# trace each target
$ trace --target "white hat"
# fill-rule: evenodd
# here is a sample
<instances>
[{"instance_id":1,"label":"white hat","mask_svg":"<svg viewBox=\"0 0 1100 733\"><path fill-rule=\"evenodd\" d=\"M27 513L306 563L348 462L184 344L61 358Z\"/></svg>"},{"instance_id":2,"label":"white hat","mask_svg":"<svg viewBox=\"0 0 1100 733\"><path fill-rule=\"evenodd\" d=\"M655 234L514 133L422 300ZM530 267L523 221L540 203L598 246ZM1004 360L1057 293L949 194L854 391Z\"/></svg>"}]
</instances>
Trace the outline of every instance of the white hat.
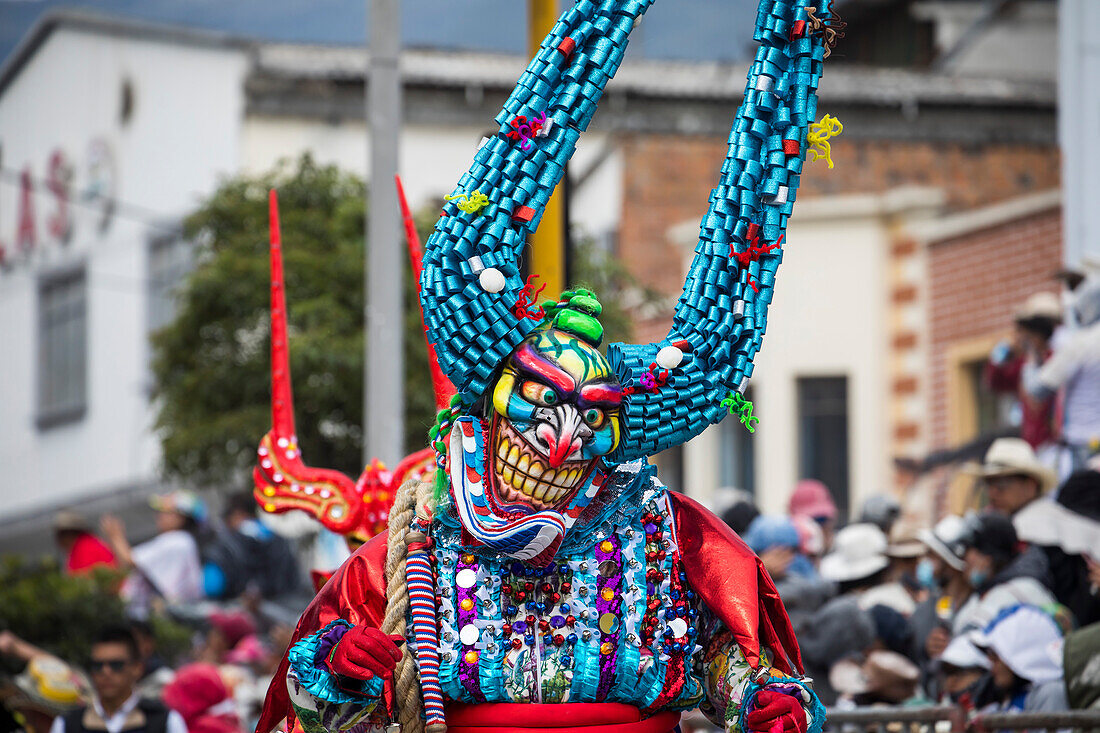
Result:
<instances>
[{"instance_id":1,"label":"white hat","mask_svg":"<svg viewBox=\"0 0 1100 733\"><path fill-rule=\"evenodd\" d=\"M918 532L918 536L921 541L947 564L953 568L961 571L966 567L963 559L964 549L960 544L966 532L966 522L962 517L955 515L948 515L939 521L932 530L922 529Z\"/></svg>"},{"instance_id":2,"label":"white hat","mask_svg":"<svg viewBox=\"0 0 1100 733\"><path fill-rule=\"evenodd\" d=\"M962 669L971 668L990 669L992 665L987 655L976 647L970 634L963 634L952 639L944 650L939 661Z\"/></svg>"},{"instance_id":3,"label":"white hat","mask_svg":"<svg viewBox=\"0 0 1100 733\"><path fill-rule=\"evenodd\" d=\"M868 523L858 523L847 526L836 533L833 545L833 551L822 559L819 570L822 577L837 582L842 582L870 577L887 566L889 561L885 554L888 545L886 536L878 526Z\"/></svg>"},{"instance_id":4,"label":"white hat","mask_svg":"<svg viewBox=\"0 0 1100 733\"><path fill-rule=\"evenodd\" d=\"M1062 305L1058 296L1053 293L1044 291L1032 294L1016 312L1015 317L1017 321L1041 318L1057 321L1061 321L1063 317Z\"/></svg>"},{"instance_id":5,"label":"white hat","mask_svg":"<svg viewBox=\"0 0 1100 733\"><path fill-rule=\"evenodd\" d=\"M1040 493L1045 493L1057 484L1057 476L1053 471L1039 461L1034 451L1027 442L1019 438L999 438L991 444L977 473L984 479L1000 476L1007 476L1020 474L1032 477L1039 483Z\"/></svg>"},{"instance_id":6,"label":"white hat","mask_svg":"<svg viewBox=\"0 0 1100 733\"><path fill-rule=\"evenodd\" d=\"M1027 605L1019 605L1004 610L980 633L973 638L975 646L993 651L1015 675L1033 683L1040 683L1061 679L1063 675L1063 640L1060 630L1052 617L1038 607Z\"/></svg>"}]
</instances>

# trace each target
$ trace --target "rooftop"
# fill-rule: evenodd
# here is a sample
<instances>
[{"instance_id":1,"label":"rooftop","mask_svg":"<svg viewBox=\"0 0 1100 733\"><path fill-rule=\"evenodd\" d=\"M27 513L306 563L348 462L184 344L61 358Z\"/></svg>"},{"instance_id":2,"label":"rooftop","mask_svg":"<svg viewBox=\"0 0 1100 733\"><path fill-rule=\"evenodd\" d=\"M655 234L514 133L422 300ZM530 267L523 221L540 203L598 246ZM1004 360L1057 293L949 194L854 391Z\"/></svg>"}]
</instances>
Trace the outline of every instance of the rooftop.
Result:
<instances>
[{"instance_id":1,"label":"rooftop","mask_svg":"<svg viewBox=\"0 0 1100 733\"><path fill-rule=\"evenodd\" d=\"M45 14L0 69L0 94L53 32L61 27L103 35L157 40L167 43L235 48L253 55L254 74L271 78L360 82L369 63L369 52L363 47L317 45L255 41L225 33L66 9ZM820 98L823 103L887 106L930 105L1054 108L1057 89L1049 83L989 77L963 77L912 70L860 67L837 63L829 65L821 83ZM747 63L628 60L608 87L609 92L658 98L706 101L736 101L742 96ZM524 67L526 58L516 55L481 52L407 48L402 56L402 71L407 86L510 89Z\"/></svg>"}]
</instances>

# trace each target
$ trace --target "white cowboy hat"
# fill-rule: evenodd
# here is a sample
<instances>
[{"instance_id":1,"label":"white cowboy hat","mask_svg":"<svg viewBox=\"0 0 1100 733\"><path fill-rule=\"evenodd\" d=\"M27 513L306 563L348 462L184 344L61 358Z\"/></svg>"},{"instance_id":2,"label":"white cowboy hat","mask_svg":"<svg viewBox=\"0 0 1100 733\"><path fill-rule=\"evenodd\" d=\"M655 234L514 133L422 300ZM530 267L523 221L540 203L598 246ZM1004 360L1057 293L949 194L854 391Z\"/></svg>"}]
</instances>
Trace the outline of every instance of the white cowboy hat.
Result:
<instances>
[{"instance_id":1,"label":"white cowboy hat","mask_svg":"<svg viewBox=\"0 0 1100 733\"><path fill-rule=\"evenodd\" d=\"M961 571L966 567L963 558L965 550L960 544L966 532L966 522L962 517L955 515L948 515L943 518L931 529L921 529L918 533L919 540L923 543L946 563L953 568Z\"/></svg>"},{"instance_id":2,"label":"white cowboy hat","mask_svg":"<svg viewBox=\"0 0 1100 733\"><path fill-rule=\"evenodd\" d=\"M983 462L974 472L982 478L987 479L1000 476L1025 475L1033 478L1039 483L1040 493L1046 493L1057 484L1057 476L1052 470L1040 462L1031 446L1025 441L1019 438L999 438L990 445Z\"/></svg>"},{"instance_id":3,"label":"white cowboy hat","mask_svg":"<svg viewBox=\"0 0 1100 733\"><path fill-rule=\"evenodd\" d=\"M870 577L887 566L889 561L885 554L888 545L886 536L878 526L868 523L856 523L841 529L835 536L832 552L822 558L819 570L822 577L837 582L855 580Z\"/></svg>"},{"instance_id":4,"label":"white cowboy hat","mask_svg":"<svg viewBox=\"0 0 1100 733\"><path fill-rule=\"evenodd\" d=\"M1029 320L1035 318L1042 318L1057 321L1061 321L1063 317L1062 305L1058 296L1050 292L1039 292L1031 295L1017 311L1014 318L1018 321Z\"/></svg>"}]
</instances>

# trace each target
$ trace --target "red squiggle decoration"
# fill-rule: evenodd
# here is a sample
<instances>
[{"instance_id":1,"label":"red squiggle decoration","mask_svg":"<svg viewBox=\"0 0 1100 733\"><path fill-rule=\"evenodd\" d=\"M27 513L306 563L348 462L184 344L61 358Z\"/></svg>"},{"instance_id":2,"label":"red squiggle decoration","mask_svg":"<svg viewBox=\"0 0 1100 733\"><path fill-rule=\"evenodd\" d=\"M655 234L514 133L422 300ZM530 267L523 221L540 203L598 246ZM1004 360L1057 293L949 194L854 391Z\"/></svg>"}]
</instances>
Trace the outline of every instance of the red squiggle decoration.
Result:
<instances>
[{"instance_id":1,"label":"red squiggle decoration","mask_svg":"<svg viewBox=\"0 0 1100 733\"><path fill-rule=\"evenodd\" d=\"M539 134L546 122L546 116L544 112L539 118L531 117L529 121L525 115L520 115L513 119L510 124L514 129L507 132L506 136L510 139L520 142L520 150L526 153L530 147L530 141Z\"/></svg>"},{"instance_id":2,"label":"red squiggle decoration","mask_svg":"<svg viewBox=\"0 0 1100 733\"><path fill-rule=\"evenodd\" d=\"M774 244L759 246L760 231L758 224L750 224L746 236L746 242L748 246L745 251L739 253L735 251L733 243L730 244L730 257L736 261L740 267L747 270L750 263L759 260L761 256L768 254L773 250L781 247L785 234L781 236ZM758 284L750 273L747 278L747 283L755 293L759 291Z\"/></svg>"},{"instance_id":3,"label":"red squiggle decoration","mask_svg":"<svg viewBox=\"0 0 1100 733\"><path fill-rule=\"evenodd\" d=\"M537 290L533 290L534 286L534 280L538 279L538 275L532 274L526 279L524 288L519 294L515 303L512 308L513 315L518 318L529 318L537 320L542 319L546 313L542 307L533 307L539 296L548 287L544 282Z\"/></svg>"},{"instance_id":4,"label":"red squiggle decoration","mask_svg":"<svg viewBox=\"0 0 1100 733\"><path fill-rule=\"evenodd\" d=\"M640 376L638 380L638 386L631 385L623 388L622 393L626 395L634 394L642 392L655 392L666 385L668 381L668 370L662 370L658 371L658 365L654 362L649 365L649 369Z\"/></svg>"}]
</instances>

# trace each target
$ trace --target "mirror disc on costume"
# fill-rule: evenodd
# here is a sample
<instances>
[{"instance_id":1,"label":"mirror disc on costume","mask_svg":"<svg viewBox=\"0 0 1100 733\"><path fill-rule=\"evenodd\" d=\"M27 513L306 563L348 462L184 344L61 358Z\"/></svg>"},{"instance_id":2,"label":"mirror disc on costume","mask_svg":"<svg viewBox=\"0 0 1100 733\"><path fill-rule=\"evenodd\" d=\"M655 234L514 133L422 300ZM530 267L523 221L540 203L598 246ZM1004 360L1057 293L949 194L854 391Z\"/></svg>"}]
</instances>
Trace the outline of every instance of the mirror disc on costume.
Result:
<instances>
[{"instance_id":1,"label":"mirror disc on costume","mask_svg":"<svg viewBox=\"0 0 1100 733\"><path fill-rule=\"evenodd\" d=\"M459 571L456 577L456 584L462 588L470 588L474 586L476 582L476 573L471 569L467 568Z\"/></svg>"},{"instance_id":2,"label":"mirror disc on costume","mask_svg":"<svg viewBox=\"0 0 1100 733\"><path fill-rule=\"evenodd\" d=\"M480 636L480 630L473 624L468 624L460 629L460 640L463 645L472 645L476 643Z\"/></svg>"},{"instance_id":3,"label":"mirror disc on costume","mask_svg":"<svg viewBox=\"0 0 1100 733\"><path fill-rule=\"evenodd\" d=\"M619 570L619 566L614 560L606 560L599 565L599 574L604 577L610 577L616 575Z\"/></svg>"},{"instance_id":4,"label":"mirror disc on costume","mask_svg":"<svg viewBox=\"0 0 1100 733\"><path fill-rule=\"evenodd\" d=\"M599 619L599 627L603 633L613 633L618 629L620 622L618 617L613 613L608 612L601 615Z\"/></svg>"},{"instance_id":5,"label":"mirror disc on costume","mask_svg":"<svg viewBox=\"0 0 1100 733\"><path fill-rule=\"evenodd\" d=\"M677 638L687 634L687 623L681 618L674 618L668 625L668 630L672 637Z\"/></svg>"}]
</instances>

